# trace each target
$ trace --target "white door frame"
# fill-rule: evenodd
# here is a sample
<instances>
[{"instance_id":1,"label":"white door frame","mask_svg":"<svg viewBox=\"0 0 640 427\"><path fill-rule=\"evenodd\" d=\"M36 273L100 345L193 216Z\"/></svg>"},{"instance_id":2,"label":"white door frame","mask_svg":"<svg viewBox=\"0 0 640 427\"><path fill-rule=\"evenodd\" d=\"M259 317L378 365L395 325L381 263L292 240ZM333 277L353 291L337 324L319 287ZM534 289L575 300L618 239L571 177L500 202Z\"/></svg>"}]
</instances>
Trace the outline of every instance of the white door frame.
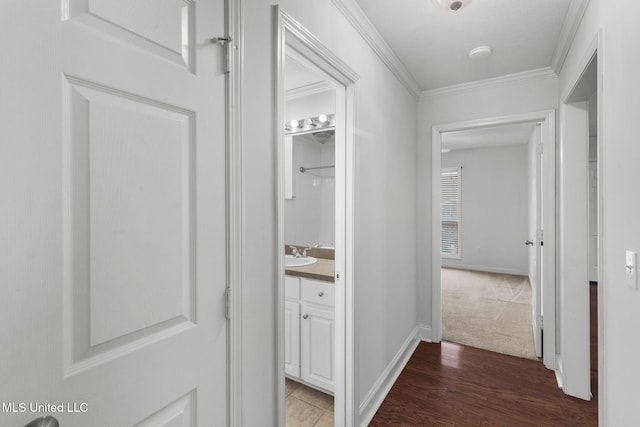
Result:
<instances>
[{"instance_id":1,"label":"white door frame","mask_svg":"<svg viewBox=\"0 0 640 427\"><path fill-rule=\"evenodd\" d=\"M285 183L284 170L284 102L285 98L284 69L286 52L290 50L306 60L310 66L319 71L336 86L336 152L335 185L336 197L335 284L336 288L335 297L335 426L357 426L357 403L355 397L355 344L353 255L354 241L353 230L355 161L354 163L355 105L358 75L296 20L276 5L273 9L274 19L276 61L275 66L275 142L277 179L277 219L276 260L277 302L276 361L278 416L279 425L284 426L285 420L284 315L284 190Z\"/></svg>"},{"instance_id":2,"label":"white door frame","mask_svg":"<svg viewBox=\"0 0 640 427\"><path fill-rule=\"evenodd\" d=\"M440 199L441 141L441 133L467 130L487 127L532 122L543 122L543 130L542 139L545 144L543 154L543 162L547 165L553 165L553 173L545 173L543 179L544 208L543 215L545 244L543 258L544 271L543 276L544 289L543 306L555 308L556 293L555 288L555 269L556 259L555 250L556 246L555 239L555 129L556 110L532 112L438 125L432 126L432 282L432 329L434 342L440 342L442 338L442 294L441 271L442 262L440 245L441 223ZM543 359L545 366L549 369L556 370L555 310L545 309L544 328L547 332L543 339L544 352Z\"/></svg>"},{"instance_id":3,"label":"white door frame","mask_svg":"<svg viewBox=\"0 0 640 427\"><path fill-rule=\"evenodd\" d=\"M563 147L567 147L573 133L571 117L566 117L566 112L571 112L571 105L585 100L583 95L579 94L582 78L592 61L597 58L597 120L598 124L597 147L598 163L597 167L598 205L598 241L597 245L598 259L598 371L603 374L606 355L604 325L606 314L604 310L607 290L605 281L606 273L606 254L604 250L606 239L604 226L606 213L604 207L606 170L604 166L606 158L603 108L605 96L603 85L603 33L602 28L594 37L583 53L574 72L567 77L568 84L564 93L560 93L561 112L565 113L560 116L560 133ZM589 399L590 381L590 369L584 369L590 366L590 351L585 345L585 339L590 340L589 336L582 338L575 349L575 332L584 333L584 322L589 320L589 305L581 303L588 300L588 288L586 284L580 295L582 302L578 302L566 294L561 311L574 314L562 322L560 334L561 353L563 369L563 379L567 386L564 391L584 399ZM598 379L598 413L600 424L607 418L607 397L604 392L607 379L605 375L599 374ZM576 175L561 161L559 171L561 177L572 177ZM575 110L573 116L580 122L586 122L588 112L576 114ZM588 139L575 148L579 150L585 148L585 157L588 161ZM574 281L573 273L564 271L563 276L564 281ZM588 171L582 181L586 191L588 187ZM588 280L588 262L586 262L584 276ZM566 238L563 234L565 230L559 229L559 236ZM580 321L575 322L576 312ZM561 192L560 203L565 196ZM583 167L588 170L586 163Z\"/></svg>"},{"instance_id":4,"label":"white door frame","mask_svg":"<svg viewBox=\"0 0 640 427\"><path fill-rule=\"evenodd\" d=\"M243 74L242 52L240 48L243 42L242 0L227 0L227 34L231 39L229 43L227 94L227 171L228 191L227 236L228 258L227 273L229 290L228 297L229 319L228 326L229 356L228 393L229 397L228 422L230 426L243 426L243 378L242 374L243 352L242 344L243 336L242 320L243 316L242 309L243 229L244 215L242 185L242 101L241 83Z\"/></svg>"}]
</instances>

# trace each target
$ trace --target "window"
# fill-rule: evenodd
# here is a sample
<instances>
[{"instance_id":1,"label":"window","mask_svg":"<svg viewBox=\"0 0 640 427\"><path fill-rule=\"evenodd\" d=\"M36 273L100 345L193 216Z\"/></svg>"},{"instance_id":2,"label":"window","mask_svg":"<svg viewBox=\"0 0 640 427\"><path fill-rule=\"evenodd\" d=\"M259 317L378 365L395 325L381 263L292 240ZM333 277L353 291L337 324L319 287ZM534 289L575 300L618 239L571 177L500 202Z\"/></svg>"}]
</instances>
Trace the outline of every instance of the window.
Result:
<instances>
[{"instance_id":1,"label":"window","mask_svg":"<svg viewBox=\"0 0 640 427\"><path fill-rule=\"evenodd\" d=\"M443 258L461 259L460 240L460 218L461 172L461 167L455 168L443 168L441 171L441 254Z\"/></svg>"}]
</instances>

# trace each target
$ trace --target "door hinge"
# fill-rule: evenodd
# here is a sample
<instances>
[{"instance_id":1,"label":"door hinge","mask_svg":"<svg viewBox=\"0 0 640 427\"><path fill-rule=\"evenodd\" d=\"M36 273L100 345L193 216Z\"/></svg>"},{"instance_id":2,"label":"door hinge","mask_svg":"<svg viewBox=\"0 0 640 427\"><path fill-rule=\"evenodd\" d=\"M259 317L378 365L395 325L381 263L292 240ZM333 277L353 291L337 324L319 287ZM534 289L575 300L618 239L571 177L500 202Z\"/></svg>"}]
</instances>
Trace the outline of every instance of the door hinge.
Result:
<instances>
[{"instance_id":1,"label":"door hinge","mask_svg":"<svg viewBox=\"0 0 640 427\"><path fill-rule=\"evenodd\" d=\"M230 287L226 287L228 288L225 288L225 318L228 320L232 319L231 318L231 291Z\"/></svg>"},{"instance_id":2,"label":"door hinge","mask_svg":"<svg viewBox=\"0 0 640 427\"><path fill-rule=\"evenodd\" d=\"M227 74L230 72L231 56L231 45L232 39L229 35L225 37L215 37L210 39L211 43L218 44L226 50L224 56L225 60L224 67L224 73Z\"/></svg>"}]
</instances>

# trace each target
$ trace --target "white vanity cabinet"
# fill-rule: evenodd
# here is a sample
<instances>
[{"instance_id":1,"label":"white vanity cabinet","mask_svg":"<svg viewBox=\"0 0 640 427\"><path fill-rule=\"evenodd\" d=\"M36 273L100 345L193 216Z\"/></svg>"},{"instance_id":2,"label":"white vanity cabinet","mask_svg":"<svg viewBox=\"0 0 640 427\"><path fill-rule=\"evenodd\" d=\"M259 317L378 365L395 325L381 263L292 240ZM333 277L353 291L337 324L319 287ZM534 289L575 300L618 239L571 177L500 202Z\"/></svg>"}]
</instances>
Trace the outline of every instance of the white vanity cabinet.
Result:
<instances>
[{"instance_id":1,"label":"white vanity cabinet","mask_svg":"<svg viewBox=\"0 0 640 427\"><path fill-rule=\"evenodd\" d=\"M290 376L296 378L300 378L300 300L300 279L297 277L285 276L285 295L284 316L285 338L285 373Z\"/></svg>"},{"instance_id":2,"label":"white vanity cabinet","mask_svg":"<svg viewBox=\"0 0 640 427\"><path fill-rule=\"evenodd\" d=\"M335 344L334 299L335 292L333 283L289 276L285 276L285 370L287 375L300 380L308 384L332 393L334 389L334 362Z\"/></svg>"},{"instance_id":3,"label":"white vanity cabinet","mask_svg":"<svg viewBox=\"0 0 640 427\"><path fill-rule=\"evenodd\" d=\"M285 336L285 370L286 374L296 378L300 378L300 304L297 302L285 300L284 316Z\"/></svg>"}]
</instances>

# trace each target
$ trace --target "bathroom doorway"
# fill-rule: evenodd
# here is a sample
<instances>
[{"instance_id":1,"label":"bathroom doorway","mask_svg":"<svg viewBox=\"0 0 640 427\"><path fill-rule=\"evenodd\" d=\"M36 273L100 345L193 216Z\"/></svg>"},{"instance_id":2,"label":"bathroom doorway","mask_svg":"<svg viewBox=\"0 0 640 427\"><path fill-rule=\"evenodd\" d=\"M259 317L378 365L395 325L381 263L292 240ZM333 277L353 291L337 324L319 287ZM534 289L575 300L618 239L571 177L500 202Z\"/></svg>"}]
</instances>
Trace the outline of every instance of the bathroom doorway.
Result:
<instances>
[{"instance_id":1,"label":"bathroom doorway","mask_svg":"<svg viewBox=\"0 0 640 427\"><path fill-rule=\"evenodd\" d=\"M278 19L276 45L277 51L276 82L277 115L275 124L278 179L277 268L278 288L277 353L279 425L293 424L301 416L308 424L311 417L323 425L355 425L357 413L354 396L355 380L354 354L353 259L353 128L356 75L300 24L278 7L273 8Z\"/></svg>"}]
</instances>

